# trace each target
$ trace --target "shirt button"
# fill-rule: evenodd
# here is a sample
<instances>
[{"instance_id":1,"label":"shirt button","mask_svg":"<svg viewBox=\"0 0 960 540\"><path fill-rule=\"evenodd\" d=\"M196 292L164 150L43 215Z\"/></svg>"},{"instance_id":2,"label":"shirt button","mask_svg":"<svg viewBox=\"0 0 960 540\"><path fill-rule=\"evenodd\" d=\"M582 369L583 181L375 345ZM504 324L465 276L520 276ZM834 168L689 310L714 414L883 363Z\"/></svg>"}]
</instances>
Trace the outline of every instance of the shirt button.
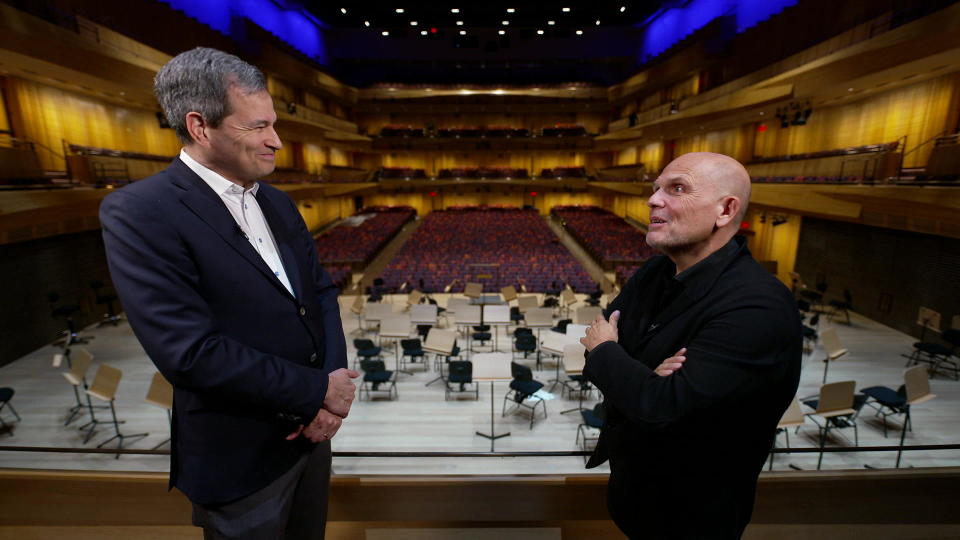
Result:
<instances>
[{"instance_id":1,"label":"shirt button","mask_svg":"<svg viewBox=\"0 0 960 540\"><path fill-rule=\"evenodd\" d=\"M302 316L305 316L306 312L305 308L301 306L299 310L299 314Z\"/></svg>"}]
</instances>

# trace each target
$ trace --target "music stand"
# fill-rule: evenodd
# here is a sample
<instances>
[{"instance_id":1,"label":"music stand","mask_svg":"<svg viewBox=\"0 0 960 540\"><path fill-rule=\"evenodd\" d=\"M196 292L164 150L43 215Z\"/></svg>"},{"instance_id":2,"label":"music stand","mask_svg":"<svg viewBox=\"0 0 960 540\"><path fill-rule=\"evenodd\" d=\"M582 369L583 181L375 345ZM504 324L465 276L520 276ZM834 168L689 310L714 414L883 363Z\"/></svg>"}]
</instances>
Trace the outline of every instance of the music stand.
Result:
<instances>
[{"instance_id":1,"label":"music stand","mask_svg":"<svg viewBox=\"0 0 960 540\"><path fill-rule=\"evenodd\" d=\"M399 341L410 337L410 332L411 316L404 314L393 314L381 320L379 336L381 340L381 346L383 338L391 339L395 343L396 366L396 371L411 375L411 372L400 369L400 358Z\"/></svg>"},{"instance_id":2,"label":"music stand","mask_svg":"<svg viewBox=\"0 0 960 540\"><path fill-rule=\"evenodd\" d=\"M499 351L498 343L499 329L496 327L505 326L509 326L511 323L509 306L505 305L487 305L483 307L483 324L490 325L494 333L494 340L495 342L494 349Z\"/></svg>"},{"instance_id":3,"label":"music stand","mask_svg":"<svg viewBox=\"0 0 960 540\"><path fill-rule=\"evenodd\" d=\"M476 381L489 381L491 406L490 413L490 433L488 434L476 431L476 435L489 439L491 444L490 451L494 452L496 440L510 435L510 431L500 434L495 434L494 387L494 381L512 380L511 361L511 355L507 353L495 352L491 353L476 353L472 359L473 367L472 378Z\"/></svg>"},{"instance_id":4,"label":"music stand","mask_svg":"<svg viewBox=\"0 0 960 540\"><path fill-rule=\"evenodd\" d=\"M427 338L422 347L422 351L434 353L437 356L451 356L456 342L456 332L451 330L443 330L436 328L431 328L427 335ZM424 385L428 386L439 380L443 380L442 364L438 364L439 376Z\"/></svg>"}]
</instances>

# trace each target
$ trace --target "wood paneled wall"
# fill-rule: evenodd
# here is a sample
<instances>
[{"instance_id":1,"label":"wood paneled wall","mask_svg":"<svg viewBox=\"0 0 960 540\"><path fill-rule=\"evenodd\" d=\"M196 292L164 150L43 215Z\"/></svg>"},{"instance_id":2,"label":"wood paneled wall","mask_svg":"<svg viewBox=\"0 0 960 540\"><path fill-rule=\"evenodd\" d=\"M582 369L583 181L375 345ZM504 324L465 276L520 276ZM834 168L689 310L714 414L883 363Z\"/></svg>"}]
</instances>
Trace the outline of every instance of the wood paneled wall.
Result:
<instances>
[{"instance_id":1,"label":"wood paneled wall","mask_svg":"<svg viewBox=\"0 0 960 540\"><path fill-rule=\"evenodd\" d=\"M160 129L154 111L122 107L97 100L91 97L9 76L6 80L4 97L16 135L36 142L42 167L47 170L65 170L62 141L82 145L168 156L177 155L181 146L172 130Z\"/></svg>"},{"instance_id":2,"label":"wood paneled wall","mask_svg":"<svg viewBox=\"0 0 960 540\"><path fill-rule=\"evenodd\" d=\"M767 131L756 135L754 154L758 156L777 156L811 152L893 141L907 135L907 151L911 150L939 133L955 129L957 120L957 101L960 90L960 74L949 75L882 93L851 103L841 103L835 106L815 106L806 126L781 127L775 119L767 122ZM927 162L933 144L926 145L905 157L904 167L923 167Z\"/></svg>"},{"instance_id":3,"label":"wood paneled wall","mask_svg":"<svg viewBox=\"0 0 960 540\"><path fill-rule=\"evenodd\" d=\"M396 151L383 154L382 163L384 167L408 167L416 169L424 169L428 175L436 175L440 169L467 167L501 167L526 168L531 175L539 175L542 169L569 166L586 166L586 154L582 152L562 151L514 152L439 152L433 151L419 152Z\"/></svg>"}]
</instances>

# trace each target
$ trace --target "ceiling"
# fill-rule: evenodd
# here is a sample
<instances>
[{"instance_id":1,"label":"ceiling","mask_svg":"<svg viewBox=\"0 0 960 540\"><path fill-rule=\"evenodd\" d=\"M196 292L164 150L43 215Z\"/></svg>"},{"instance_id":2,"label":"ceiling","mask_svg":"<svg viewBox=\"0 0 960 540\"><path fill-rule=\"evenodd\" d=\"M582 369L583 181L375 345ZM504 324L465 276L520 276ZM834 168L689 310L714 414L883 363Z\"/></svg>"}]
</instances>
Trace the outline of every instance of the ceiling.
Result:
<instances>
[{"instance_id":1,"label":"ceiling","mask_svg":"<svg viewBox=\"0 0 960 540\"><path fill-rule=\"evenodd\" d=\"M522 85L579 82L608 86L624 79L638 69L636 54L641 32L638 27L666 3L658 0L628 1L512 2L452 2L434 3L374 2L356 3L304 0L298 3L325 25L331 73L346 83L362 88L377 82L443 84L457 83Z\"/></svg>"}]
</instances>

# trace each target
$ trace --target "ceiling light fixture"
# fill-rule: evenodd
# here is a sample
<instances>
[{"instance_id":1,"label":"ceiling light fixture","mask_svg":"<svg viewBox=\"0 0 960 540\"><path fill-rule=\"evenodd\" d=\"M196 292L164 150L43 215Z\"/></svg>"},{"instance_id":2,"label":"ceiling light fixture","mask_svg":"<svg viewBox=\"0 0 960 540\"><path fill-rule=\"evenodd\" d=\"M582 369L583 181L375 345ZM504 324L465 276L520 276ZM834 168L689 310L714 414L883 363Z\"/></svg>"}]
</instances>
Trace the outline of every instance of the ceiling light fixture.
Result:
<instances>
[{"instance_id":1,"label":"ceiling light fixture","mask_svg":"<svg viewBox=\"0 0 960 540\"><path fill-rule=\"evenodd\" d=\"M458 13L460 12L459 8L451 8L451 13Z\"/></svg>"},{"instance_id":2,"label":"ceiling light fixture","mask_svg":"<svg viewBox=\"0 0 960 540\"><path fill-rule=\"evenodd\" d=\"M583 31L581 30L577 30L576 33L576 35L582 35L583 33Z\"/></svg>"},{"instance_id":3,"label":"ceiling light fixture","mask_svg":"<svg viewBox=\"0 0 960 540\"><path fill-rule=\"evenodd\" d=\"M509 21L507 20L503 20L502 23L502 25L506 26L509 25Z\"/></svg>"},{"instance_id":4,"label":"ceiling light fixture","mask_svg":"<svg viewBox=\"0 0 960 540\"><path fill-rule=\"evenodd\" d=\"M555 21L551 20L549 20L548 23L548 25L555 25Z\"/></svg>"},{"instance_id":5,"label":"ceiling light fixture","mask_svg":"<svg viewBox=\"0 0 960 540\"><path fill-rule=\"evenodd\" d=\"M416 21L411 21L410 24L412 26L417 26L418 24L418 22Z\"/></svg>"},{"instance_id":6,"label":"ceiling light fixture","mask_svg":"<svg viewBox=\"0 0 960 540\"><path fill-rule=\"evenodd\" d=\"M572 10L568 7L563 7L561 11L566 13L571 11Z\"/></svg>"},{"instance_id":7,"label":"ceiling light fixture","mask_svg":"<svg viewBox=\"0 0 960 540\"><path fill-rule=\"evenodd\" d=\"M600 21L599 19L595 21L595 25L599 26L600 25Z\"/></svg>"},{"instance_id":8,"label":"ceiling light fixture","mask_svg":"<svg viewBox=\"0 0 960 540\"><path fill-rule=\"evenodd\" d=\"M345 15L346 13L347 15L347 9L345 8L340 8L341 13Z\"/></svg>"},{"instance_id":9,"label":"ceiling light fixture","mask_svg":"<svg viewBox=\"0 0 960 540\"><path fill-rule=\"evenodd\" d=\"M464 22L459 20L457 22L456 20L456 25L459 26L463 26Z\"/></svg>"},{"instance_id":10,"label":"ceiling light fixture","mask_svg":"<svg viewBox=\"0 0 960 540\"><path fill-rule=\"evenodd\" d=\"M626 8L626 6L621 6L619 11L622 13L625 12Z\"/></svg>"},{"instance_id":11,"label":"ceiling light fixture","mask_svg":"<svg viewBox=\"0 0 960 540\"><path fill-rule=\"evenodd\" d=\"M419 33L424 36L428 35L428 31L424 30L423 30Z\"/></svg>"},{"instance_id":12,"label":"ceiling light fixture","mask_svg":"<svg viewBox=\"0 0 960 540\"><path fill-rule=\"evenodd\" d=\"M542 30L537 30L537 34L539 35L543 35L544 33L544 31Z\"/></svg>"},{"instance_id":13,"label":"ceiling light fixture","mask_svg":"<svg viewBox=\"0 0 960 540\"><path fill-rule=\"evenodd\" d=\"M404 9L402 8L396 8L395 11L396 13L400 14L404 13Z\"/></svg>"},{"instance_id":14,"label":"ceiling light fixture","mask_svg":"<svg viewBox=\"0 0 960 540\"><path fill-rule=\"evenodd\" d=\"M382 31L381 34L383 36L389 36L389 32L387 31Z\"/></svg>"},{"instance_id":15,"label":"ceiling light fixture","mask_svg":"<svg viewBox=\"0 0 960 540\"><path fill-rule=\"evenodd\" d=\"M500 35L505 35L506 33L506 31L504 30L499 30L498 33Z\"/></svg>"},{"instance_id":16,"label":"ceiling light fixture","mask_svg":"<svg viewBox=\"0 0 960 540\"><path fill-rule=\"evenodd\" d=\"M461 30L460 33L460 35L465 35L467 34L466 30Z\"/></svg>"},{"instance_id":17,"label":"ceiling light fixture","mask_svg":"<svg viewBox=\"0 0 960 540\"><path fill-rule=\"evenodd\" d=\"M369 21L364 21L364 25L367 27L371 26L370 25Z\"/></svg>"},{"instance_id":18,"label":"ceiling light fixture","mask_svg":"<svg viewBox=\"0 0 960 540\"><path fill-rule=\"evenodd\" d=\"M508 13L514 13L515 11L515 9L513 8L507 8L506 11Z\"/></svg>"}]
</instances>

